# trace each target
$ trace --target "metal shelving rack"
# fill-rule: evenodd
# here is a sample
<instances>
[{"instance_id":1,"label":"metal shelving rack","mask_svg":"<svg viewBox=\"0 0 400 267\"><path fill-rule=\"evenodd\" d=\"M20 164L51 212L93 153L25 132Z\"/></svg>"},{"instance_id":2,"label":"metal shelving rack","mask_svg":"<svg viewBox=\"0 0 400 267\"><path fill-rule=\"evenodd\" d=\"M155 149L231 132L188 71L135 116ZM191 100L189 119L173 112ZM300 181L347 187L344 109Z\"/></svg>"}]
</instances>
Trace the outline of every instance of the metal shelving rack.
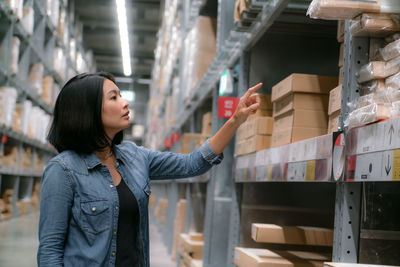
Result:
<instances>
[{"instance_id":1,"label":"metal shelving rack","mask_svg":"<svg viewBox=\"0 0 400 267\"><path fill-rule=\"evenodd\" d=\"M235 246L258 245L250 240L250 230L243 226L245 222L261 222L328 227L334 228L334 241L331 260L335 262L388 264L399 265L400 259L394 252L399 246L399 219L394 208L400 197L399 190L400 170L400 142L396 134L400 129L400 120L396 119L348 131L344 126L342 117L338 128L345 130L328 135L236 158L233 156L234 146L233 140L224 152L225 160L209 172L209 178L200 181L196 179L158 182L153 183L153 192L169 199L167 225L163 228L165 244L171 246L173 223L175 216L175 206L179 198L186 198L187 204L185 231L202 229L198 225L204 225L204 239L203 266L233 266ZM181 98L176 123L166 135L186 129L196 133L198 122L196 114L201 113L205 102L212 102L213 122L213 135L225 121L217 118L218 80L223 71L238 64L240 68L238 91L231 96L242 95L249 85L265 78L263 93L270 93L271 86L294 72L337 75L338 46L335 33L331 31L333 23L326 21L313 21L306 19L305 12L310 1L271 0L267 1L250 1L251 16L244 15L244 23L233 25L233 1L219 0L218 9L217 55L200 81L190 99L185 104ZM350 113L348 104L359 96L356 75L361 66L368 62L369 38L353 38L348 31L349 25L347 21L344 48L342 115ZM298 42L297 58L282 58L282 65L294 65L281 70L273 68L279 54L275 38L284 43ZM194 188L199 185L203 186L201 193L206 195L204 210L192 208ZM318 42L311 53L315 56L307 62L302 50L313 42ZM289 29L286 24L300 22L304 27L296 27L298 32ZM374 241L378 248L385 241L389 253L374 248ZM259 56L268 56L271 62L256 63ZM268 45L264 50L277 49L269 54L258 47L262 42ZM262 66L269 75L255 73ZM316 65L323 58L327 66ZM275 193L287 194L291 201ZM190 6L190 1L185 1L183 8ZM264 213L258 210L263 205ZM282 214L276 214L283 207ZM302 42L302 38L312 40ZM271 54L278 52L276 58Z\"/></svg>"},{"instance_id":2,"label":"metal shelving rack","mask_svg":"<svg viewBox=\"0 0 400 267\"><path fill-rule=\"evenodd\" d=\"M50 18L46 13L45 9L46 1L42 0L25 1L25 5L34 8L34 30L32 36L27 32L19 19L13 12L7 3L2 0L0 4L1 36L2 34L0 64L0 77L1 85L14 87L17 91L19 100L29 99L35 105L39 107L48 114L52 113L53 107L44 101L35 90L32 89L28 81L28 76L30 64L39 62L43 64L44 68L44 76L52 76L55 82L61 87L65 81L53 68L53 52L56 46L61 47L67 59L67 66L64 77L68 77L68 69L72 69L74 75L78 72L69 57L69 45L65 45L59 36ZM42 174L42 170L35 169L36 161L36 155L40 153L43 164L56 154L56 150L48 144L29 137L4 126L0 126L0 133L3 137L0 146L1 154L4 150L4 142L10 143L18 148L18 167L12 167L0 165L0 194L6 189L13 189L13 217L18 216L17 201L23 199L30 199L32 196L32 191L34 183L38 182ZM17 36L21 42L18 64L18 74L12 73L9 66L11 51L12 36ZM31 168L27 169L22 168L22 151L25 147L30 147L32 152L31 161ZM64 0L60 0L60 6L68 10ZM70 16L67 16L68 25ZM69 36L73 36L71 32Z\"/></svg>"}]
</instances>

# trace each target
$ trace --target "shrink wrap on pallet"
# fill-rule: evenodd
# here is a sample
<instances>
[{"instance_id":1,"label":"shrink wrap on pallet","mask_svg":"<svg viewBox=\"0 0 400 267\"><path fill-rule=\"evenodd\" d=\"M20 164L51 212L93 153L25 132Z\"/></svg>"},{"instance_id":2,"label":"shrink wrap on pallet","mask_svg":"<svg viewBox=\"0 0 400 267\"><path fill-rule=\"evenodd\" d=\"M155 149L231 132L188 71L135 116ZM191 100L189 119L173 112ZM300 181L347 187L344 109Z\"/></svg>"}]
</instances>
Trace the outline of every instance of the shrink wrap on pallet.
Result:
<instances>
[{"instance_id":1,"label":"shrink wrap on pallet","mask_svg":"<svg viewBox=\"0 0 400 267\"><path fill-rule=\"evenodd\" d=\"M13 126L15 109L17 97L17 92L15 88L9 87L1 87L0 90L0 97L1 101L0 112L0 123L5 125L6 126L11 128Z\"/></svg>"},{"instance_id":2,"label":"shrink wrap on pallet","mask_svg":"<svg viewBox=\"0 0 400 267\"><path fill-rule=\"evenodd\" d=\"M384 79L380 79L378 80L372 80L368 82L364 83L360 85L360 94L362 95L366 95L372 93L378 92L386 90L385 81Z\"/></svg>"},{"instance_id":3,"label":"shrink wrap on pallet","mask_svg":"<svg viewBox=\"0 0 400 267\"><path fill-rule=\"evenodd\" d=\"M16 15L20 20L23 16L23 0L6 0L7 3L12 10L15 16Z\"/></svg>"},{"instance_id":4,"label":"shrink wrap on pallet","mask_svg":"<svg viewBox=\"0 0 400 267\"><path fill-rule=\"evenodd\" d=\"M363 0L313 0L308 9L307 14L312 18L325 19L342 20L351 19L362 13L370 12L373 13L400 13L400 1L396 0L371 0L367 1Z\"/></svg>"},{"instance_id":5,"label":"shrink wrap on pallet","mask_svg":"<svg viewBox=\"0 0 400 267\"><path fill-rule=\"evenodd\" d=\"M44 101L48 104L51 104L52 93L54 85L54 81L52 77L51 76L47 76L43 78L43 91L41 96Z\"/></svg>"},{"instance_id":6,"label":"shrink wrap on pallet","mask_svg":"<svg viewBox=\"0 0 400 267\"><path fill-rule=\"evenodd\" d=\"M374 61L367 64L362 67L361 68L359 72L358 83L362 83L377 79L383 79L388 77L400 71L400 57L397 57L387 62L379 61Z\"/></svg>"},{"instance_id":7,"label":"shrink wrap on pallet","mask_svg":"<svg viewBox=\"0 0 400 267\"><path fill-rule=\"evenodd\" d=\"M30 84L31 88L35 91L40 95L41 95L43 89L42 88L42 84L44 68L42 63L36 63L31 66L28 79Z\"/></svg>"},{"instance_id":8,"label":"shrink wrap on pallet","mask_svg":"<svg viewBox=\"0 0 400 267\"><path fill-rule=\"evenodd\" d=\"M22 121L23 109L23 105L21 104L16 104L14 115L14 117L12 129L16 132L22 132Z\"/></svg>"},{"instance_id":9,"label":"shrink wrap on pallet","mask_svg":"<svg viewBox=\"0 0 400 267\"><path fill-rule=\"evenodd\" d=\"M59 18L59 1L47 0L46 3L46 12L50 19L53 25L56 27L58 26Z\"/></svg>"},{"instance_id":10,"label":"shrink wrap on pallet","mask_svg":"<svg viewBox=\"0 0 400 267\"><path fill-rule=\"evenodd\" d=\"M358 16L350 21L350 32L353 36L358 37L385 37L396 32L400 31L399 16L390 14L370 13L365 13Z\"/></svg>"},{"instance_id":11,"label":"shrink wrap on pallet","mask_svg":"<svg viewBox=\"0 0 400 267\"><path fill-rule=\"evenodd\" d=\"M396 74L389 77L385 80L385 86L387 89L400 90L400 72Z\"/></svg>"},{"instance_id":12,"label":"shrink wrap on pallet","mask_svg":"<svg viewBox=\"0 0 400 267\"><path fill-rule=\"evenodd\" d=\"M380 50L381 55L384 60L387 61L388 61L400 56L400 39L390 43Z\"/></svg>"},{"instance_id":13,"label":"shrink wrap on pallet","mask_svg":"<svg viewBox=\"0 0 400 267\"><path fill-rule=\"evenodd\" d=\"M18 69L19 55L20 41L18 37L13 37L12 40L11 56L10 63L10 69L13 74L17 74L18 73Z\"/></svg>"},{"instance_id":14,"label":"shrink wrap on pallet","mask_svg":"<svg viewBox=\"0 0 400 267\"><path fill-rule=\"evenodd\" d=\"M391 43L400 39L400 32L396 33L395 33L389 36L384 39L386 43Z\"/></svg>"},{"instance_id":15,"label":"shrink wrap on pallet","mask_svg":"<svg viewBox=\"0 0 400 267\"><path fill-rule=\"evenodd\" d=\"M34 9L31 7L24 7L23 12L23 19L22 17L21 23L29 35L32 35L34 30Z\"/></svg>"},{"instance_id":16,"label":"shrink wrap on pallet","mask_svg":"<svg viewBox=\"0 0 400 267\"><path fill-rule=\"evenodd\" d=\"M351 112L348 117L345 121L345 126L352 128L364 125L375 122L381 120L390 118L392 113L392 104L378 104L374 103L367 106L362 107Z\"/></svg>"}]
</instances>

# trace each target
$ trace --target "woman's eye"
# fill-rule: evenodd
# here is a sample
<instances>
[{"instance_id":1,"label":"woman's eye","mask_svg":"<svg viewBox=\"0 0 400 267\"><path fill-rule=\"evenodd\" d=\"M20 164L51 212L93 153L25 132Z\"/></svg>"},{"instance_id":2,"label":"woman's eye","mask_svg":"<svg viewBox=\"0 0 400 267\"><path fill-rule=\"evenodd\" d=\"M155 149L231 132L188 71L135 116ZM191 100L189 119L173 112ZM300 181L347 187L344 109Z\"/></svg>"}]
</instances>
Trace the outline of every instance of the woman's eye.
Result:
<instances>
[{"instance_id":1,"label":"woman's eye","mask_svg":"<svg viewBox=\"0 0 400 267\"><path fill-rule=\"evenodd\" d=\"M112 96L111 99L114 100L118 97L115 96Z\"/></svg>"}]
</instances>

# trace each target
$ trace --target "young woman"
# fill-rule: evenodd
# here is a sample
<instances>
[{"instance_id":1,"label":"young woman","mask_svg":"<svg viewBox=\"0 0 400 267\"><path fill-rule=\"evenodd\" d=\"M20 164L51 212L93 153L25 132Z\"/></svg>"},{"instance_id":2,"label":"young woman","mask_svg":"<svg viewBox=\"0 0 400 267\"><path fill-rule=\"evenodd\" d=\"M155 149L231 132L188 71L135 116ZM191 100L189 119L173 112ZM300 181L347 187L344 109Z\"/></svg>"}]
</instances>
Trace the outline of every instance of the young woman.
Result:
<instances>
[{"instance_id":1,"label":"young woman","mask_svg":"<svg viewBox=\"0 0 400 267\"><path fill-rule=\"evenodd\" d=\"M212 165L220 163L223 158L222 152L235 133L237 129L259 106L259 97L251 94L261 87L261 84L249 89L241 99L235 113L215 135L204 143L200 148L187 155L165 152L152 151L129 142L122 142L123 137L122 130L129 126L128 102L122 98L112 76L106 73L80 74L68 81L62 89L56 101L53 120L47 139L61 153L50 161L43 174L40 209L38 263L40 267L74 266L126 266L149 267L148 199L150 194L150 179L173 179L200 175L210 169Z\"/></svg>"}]
</instances>

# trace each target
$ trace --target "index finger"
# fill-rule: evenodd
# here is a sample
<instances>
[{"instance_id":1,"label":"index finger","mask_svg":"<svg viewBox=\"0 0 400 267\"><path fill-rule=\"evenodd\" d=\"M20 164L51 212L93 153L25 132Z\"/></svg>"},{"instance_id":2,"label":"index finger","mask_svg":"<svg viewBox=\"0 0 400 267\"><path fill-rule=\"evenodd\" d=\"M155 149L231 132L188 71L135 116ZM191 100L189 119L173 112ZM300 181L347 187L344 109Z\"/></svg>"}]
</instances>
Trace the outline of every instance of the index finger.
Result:
<instances>
[{"instance_id":1,"label":"index finger","mask_svg":"<svg viewBox=\"0 0 400 267\"><path fill-rule=\"evenodd\" d=\"M263 83L260 83L248 89L246 93L245 94L246 97L250 96L252 94L260 88L262 87Z\"/></svg>"}]
</instances>

